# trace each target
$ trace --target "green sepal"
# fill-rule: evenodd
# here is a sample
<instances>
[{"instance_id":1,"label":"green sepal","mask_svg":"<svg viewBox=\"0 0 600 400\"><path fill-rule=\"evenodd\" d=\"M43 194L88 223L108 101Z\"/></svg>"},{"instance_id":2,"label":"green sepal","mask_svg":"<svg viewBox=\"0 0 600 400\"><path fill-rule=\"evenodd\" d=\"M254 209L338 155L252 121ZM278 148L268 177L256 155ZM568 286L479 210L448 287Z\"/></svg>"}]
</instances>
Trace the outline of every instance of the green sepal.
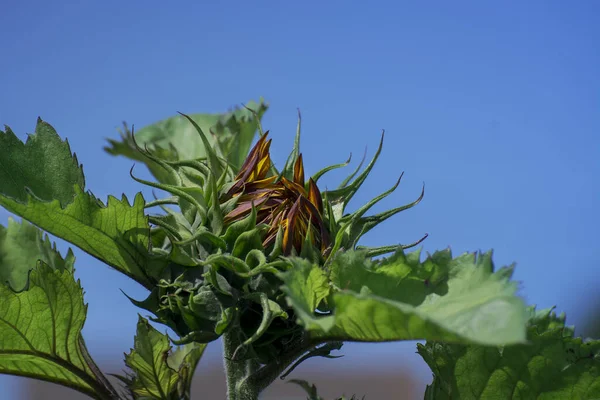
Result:
<instances>
[{"instance_id":1,"label":"green sepal","mask_svg":"<svg viewBox=\"0 0 600 400\"><path fill-rule=\"evenodd\" d=\"M221 236L223 240L227 243L227 250L231 252L232 251L239 236L243 233L251 230L256 227L257 213L255 207L252 207L250 213L244 218L238 221L236 221L230 224L223 235Z\"/></svg>"},{"instance_id":2,"label":"green sepal","mask_svg":"<svg viewBox=\"0 0 600 400\"><path fill-rule=\"evenodd\" d=\"M279 177L283 176L288 179L293 180L294 170L294 166L299 156L300 152L300 147L301 125L301 115L298 109L298 120L296 133L294 141L294 145L292 150L287 159L283 169L279 174Z\"/></svg>"},{"instance_id":3,"label":"green sepal","mask_svg":"<svg viewBox=\"0 0 600 400\"><path fill-rule=\"evenodd\" d=\"M344 179L342 181L339 185L337 189L341 189L347 186L350 181L357 175L366 160L367 153L367 149L366 146L362 157L361 160L353 172Z\"/></svg>"},{"instance_id":4,"label":"green sepal","mask_svg":"<svg viewBox=\"0 0 600 400\"><path fill-rule=\"evenodd\" d=\"M354 195L362 185L375 164L381 152L383 144L384 134L383 132L382 134L379 146L373 158L362 173L360 173L352 183L335 190L327 191L328 198L332 205L333 211L333 216L335 221L339 221L343 216L345 208Z\"/></svg>"},{"instance_id":5,"label":"green sepal","mask_svg":"<svg viewBox=\"0 0 600 400\"><path fill-rule=\"evenodd\" d=\"M154 155L147 147L143 149L139 146L134 135L131 135L131 139L135 150L142 155L142 161L146 158L150 160L150 162L145 160L146 164L152 166L157 169L161 169L159 176L164 177L158 181L177 186L182 186L183 182L181 177L176 169L171 166L167 157L171 156L161 148L156 149L160 156ZM177 157L176 153L171 155Z\"/></svg>"},{"instance_id":6,"label":"green sepal","mask_svg":"<svg viewBox=\"0 0 600 400\"><path fill-rule=\"evenodd\" d=\"M180 336L189 332L183 321L175 312L177 309L176 305L168 306L161 303L162 298L165 290L156 286L147 297L146 299L139 301L134 299L123 292L123 293L135 306L153 313L156 317L150 317L151 321L165 325L173 330Z\"/></svg>"},{"instance_id":7,"label":"green sepal","mask_svg":"<svg viewBox=\"0 0 600 400\"><path fill-rule=\"evenodd\" d=\"M204 275L205 280L221 293L228 296L233 296L234 292L232 286L229 282L223 275L218 272L218 268L216 267L210 267Z\"/></svg>"},{"instance_id":8,"label":"green sepal","mask_svg":"<svg viewBox=\"0 0 600 400\"><path fill-rule=\"evenodd\" d=\"M190 267L195 267L201 265L200 259L189 253L187 249L186 249L181 246L173 246L169 255L170 261L183 266Z\"/></svg>"},{"instance_id":9,"label":"green sepal","mask_svg":"<svg viewBox=\"0 0 600 400\"><path fill-rule=\"evenodd\" d=\"M251 250L258 250L263 251L262 239L263 233L269 227L265 225L259 225L254 228L239 235L234 244L232 251L233 256L244 260Z\"/></svg>"},{"instance_id":10,"label":"green sepal","mask_svg":"<svg viewBox=\"0 0 600 400\"><path fill-rule=\"evenodd\" d=\"M214 254L216 255L211 255L205 260L204 265L212 269L216 270L220 268L224 268L231 271L235 273L246 273L251 271L250 267L241 259L235 256L228 254Z\"/></svg>"},{"instance_id":11,"label":"green sepal","mask_svg":"<svg viewBox=\"0 0 600 400\"><path fill-rule=\"evenodd\" d=\"M369 258L378 257L378 256L395 252L402 250L403 251L417 246L425 240L429 236L426 234L416 241L412 243L407 244L391 245L371 247L367 246L356 246L355 250L365 252L366 257Z\"/></svg>"},{"instance_id":12,"label":"green sepal","mask_svg":"<svg viewBox=\"0 0 600 400\"><path fill-rule=\"evenodd\" d=\"M168 192L175 196L179 196L179 203L182 207L182 211L188 218L188 222L191 220L190 213L198 212L202 216L206 216L207 205L203 199L197 194L202 193L196 188L189 188L172 185L153 182L138 178L133 175L133 167L131 167L130 174L131 178L138 182L148 186L160 189ZM187 205L181 201L187 201L191 205ZM192 205L195 209L189 210L189 209Z\"/></svg>"},{"instance_id":13,"label":"green sepal","mask_svg":"<svg viewBox=\"0 0 600 400\"><path fill-rule=\"evenodd\" d=\"M215 325L215 334L222 335L225 331L231 324L234 321L236 313L234 307L229 307L224 309L222 313L221 318Z\"/></svg>"},{"instance_id":14,"label":"green sepal","mask_svg":"<svg viewBox=\"0 0 600 400\"><path fill-rule=\"evenodd\" d=\"M183 116L193 125L201 139L204 146L204 151L206 152L208 161L208 165L212 175L215 176L220 176L222 172L222 167L217 154L214 150L207 138L201 127L194 120L194 119L187 115L182 113L179 113Z\"/></svg>"},{"instance_id":15,"label":"green sepal","mask_svg":"<svg viewBox=\"0 0 600 400\"><path fill-rule=\"evenodd\" d=\"M181 294L179 295L175 295L174 298L178 308L178 313L183 320L187 329L191 331L213 331L212 327L209 329L205 329L204 319L205 315L204 313L200 314L198 309L205 306L204 300L202 297L196 305L196 300L197 296L202 296L203 292L201 292L197 294L190 293L186 296Z\"/></svg>"},{"instance_id":16,"label":"green sepal","mask_svg":"<svg viewBox=\"0 0 600 400\"><path fill-rule=\"evenodd\" d=\"M351 163L352 154L350 154L349 158L343 163L336 164L329 166L326 167L320 170L311 176L316 185L317 184L320 178L328 172L329 172L336 169L342 168L349 165L350 161Z\"/></svg>"},{"instance_id":17,"label":"green sepal","mask_svg":"<svg viewBox=\"0 0 600 400\"><path fill-rule=\"evenodd\" d=\"M343 240L349 244L344 247L347 248L354 248L360 237L365 233L359 223L364 214L373 206L380 201L394 192L400 183L403 175L402 173L394 185L388 190L377 196L371 200L354 212L339 219L338 223L343 224L349 223L348 227L337 235L343 234L349 236Z\"/></svg>"},{"instance_id":18,"label":"green sepal","mask_svg":"<svg viewBox=\"0 0 600 400\"><path fill-rule=\"evenodd\" d=\"M304 241L301 249L300 256L302 258L310 261L314 263L322 263L322 258L320 249L315 248L313 244L313 235L311 229L308 229L306 233Z\"/></svg>"},{"instance_id":19,"label":"green sepal","mask_svg":"<svg viewBox=\"0 0 600 400\"><path fill-rule=\"evenodd\" d=\"M193 224L196 220L200 220L206 225L210 214L209 207L205 198L205 193L201 188L195 187L181 187L180 191L186 194L186 197L179 197L178 204L181 212L189 224Z\"/></svg>"},{"instance_id":20,"label":"green sepal","mask_svg":"<svg viewBox=\"0 0 600 400\"><path fill-rule=\"evenodd\" d=\"M152 291L150 295L143 301L138 301L128 297L135 305L151 312L157 316L152 321L164 324L171 328L182 338L177 344L187 343L194 340L205 342L216 340L221 334L220 330L226 328L230 315L225 315L233 304L228 299L231 294L231 289L225 279L213 269L212 277L205 274L206 283L203 283L196 278L184 274L171 283L164 281ZM229 286L229 293L224 289L223 285Z\"/></svg>"},{"instance_id":21,"label":"green sepal","mask_svg":"<svg viewBox=\"0 0 600 400\"><path fill-rule=\"evenodd\" d=\"M223 215L227 215L228 214L236 208L237 204L239 201L241 196L236 196L222 203L221 204L221 211ZM220 194L222 195L227 192L226 191L222 191L224 192Z\"/></svg>"},{"instance_id":22,"label":"green sepal","mask_svg":"<svg viewBox=\"0 0 600 400\"><path fill-rule=\"evenodd\" d=\"M282 255L283 255L283 245L284 229L280 226L278 229L273 247L270 253L269 254L269 260L273 260Z\"/></svg>"},{"instance_id":23,"label":"green sepal","mask_svg":"<svg viewBox=\"0 0 600 400\"><path fill-rule=\"evenodd\" d=\"M225 251L227 247L227 243L223 239L207 229L207 228L201 226L189 237L180 241L174 241L173 244L176 245L187 245L192 243L197 242L203 245L211 247L211 253L221 250Z\"/></svg>"},{"instance_id":24,"label":"green sepal","mask_svg":"<svg viewBox=\"0 0 600 400\"><path fill-rule=\"evenodd\" d=\"M423 198L425 193L423 184L422 191L416 200L408 204L374 215L360 218L352 223L349 230L349 237L352 248L356 247L359 239L375 227L389 218L401 212L409 209L417 205ZM404 247L405 249L410 247Z\"/></svg>"},{"instance_id":25,"label":"green sepal","mask_svg":"<svg viewBox=\"0 0 600 400\"><path fill-rule=\"evenodd\" d=\"M250 345L260 339L264 335L275 318L287 319L288 315L281 307L281 306L272 300L264 293L251 293L244 296L245 299L252 301L260 305L262 310L262 318L260 324L254 333L249 338L244 341L236 351L236 354L242 348Z\"/></svg>"},{"instance_id":26,"label":"green sepal","mask_svg":"<svg viewBox=\"0 0 600 400\"><path fill-rule=\"evenodd\" d=\"M267 258L263 251L260 248L250 249L245 258L245 264L252 270L259 267L267 264Z\"/></svg>"},{"instance_id":27,"label":"green sepal","mask_svg":"<svg viewBox=\"0 0 600 400\"><path fill-rule=\"evenodd\" d=\"M212 232L216 235L220 235L224 227L224 217L219 200L219 194L216 173L213 169L208 177L208 181L207 185L209 189L209 197L211 201L210 207L208 211L211 217L211 228ZM226 171L222 171L222 175L226 175Z\"/></svg>"}]
</instances>

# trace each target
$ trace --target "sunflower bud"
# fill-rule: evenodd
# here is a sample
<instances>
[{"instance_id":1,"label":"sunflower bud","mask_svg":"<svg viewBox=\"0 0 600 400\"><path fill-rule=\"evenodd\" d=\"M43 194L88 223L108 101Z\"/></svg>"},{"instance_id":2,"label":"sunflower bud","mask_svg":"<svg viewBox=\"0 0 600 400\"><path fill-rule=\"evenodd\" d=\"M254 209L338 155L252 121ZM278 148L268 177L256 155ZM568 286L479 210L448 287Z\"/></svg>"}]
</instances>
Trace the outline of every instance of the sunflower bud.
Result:
<instances>
[{"instance_id":1,"label":"sunflower bud","mask_svg":"<svg viewBox=\"0 0 600 400\"><path fill-rule=\"evenodd\" d=\"M382 149L383 138L372 161L359 173L362 163L336 190L320 192L317 181L328 171L345 166L351 161L327 167L306 179L302 155L299 150L300 128L299 123L293 150L280 173L272 163L269 152L271 141L258 125L261 136L238 171L219 150L213 148L202 130L191 118L187 117L197 130L206 151L206 158L191 160L165 160L145 150L138 150L168 173L168 183L157 183L135 178L139 182L169 192L172 197L148 203L147 207L161 206L166 214L149 216L149 220L155 227L151 230L152 250L156 257L156 263L148 266L149 276L158 283L147 300L135 303L155 313L157 321L169 326L182 337L182 341L211 341L233 326L240 327L248 336L241 347L252 346L257 356L264 361L284 350L286 345L295 335L302 334L302 329L288 313L293 313L283 299L277 274L292 267L287 257L298 256L323 266L339 251L363 248L368 256L375 256L414 246L423 239L409 245L396 244L372 248L362 247L357 243L361 237L377 225L392 216L415 205L422 199L424 192L412 203L376 215L364 216L372 206L395 190L400 180L391 188L352 213L346 212L346 207L373 167ZM178 205L181 213L164 206ZM256 315L262 315L262 321L257 325Z\"/></svg>"},{"instance_id":2,"label":"sunflower bud","mask_svg":"<svg viewBox=\"0 0 600 400\"><path fill-rule=\"evenodd\" d=\"M320 191L312 178L305 184L304 177L304 168L301 153L294 162L292 179L274 176L266 177L272 166L269 151L271 140L267 140L268 131L260 139L252 150L235 178L235 182L224 197L223 201L238 197L237 206L225 216L224 221L226 225L244 218L255 208L257 215L257 224L268 226L262 244L265 249L271 249L275 244L278 232L283 232L281 250L283 255L301 254L304 246L309 245L319 249L320 254L326 255L330 244L329 233L323 219L323 205Z\"/></svg>"}]
</instances>

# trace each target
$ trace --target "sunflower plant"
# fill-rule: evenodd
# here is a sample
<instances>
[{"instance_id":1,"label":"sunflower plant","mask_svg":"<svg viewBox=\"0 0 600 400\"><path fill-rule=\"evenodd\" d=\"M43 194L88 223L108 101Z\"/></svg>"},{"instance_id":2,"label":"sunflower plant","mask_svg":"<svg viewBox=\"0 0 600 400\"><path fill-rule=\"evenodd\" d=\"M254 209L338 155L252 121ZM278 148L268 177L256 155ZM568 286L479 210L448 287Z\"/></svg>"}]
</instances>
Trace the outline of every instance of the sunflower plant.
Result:
<instances>
[{"instance_id":1,"label":"sunflower plant","mask_svg":"<svg viewBox=\"0 0 600 400\"><path fill-rule=\"evenodd\" d=\"M191 380L207 344L222 341L228 400L253 400L277 378L294 374L297 365L314 357L335 358L345 341L372 342L419 340L417 350L432 370L434 380L425 390L426 399L583 399L600 397L600 341L578 339L561 314L525 306L511 277L514 266L494 269L491 252L454 255L447 249L424 256L415 248L425 237L408 244L386 243L376 247L360 245L361 237L381 223L421 202L424 191L412 202L375 215L368 211L379 201L393 192L400 182L353 211L347 206L368 176L383 149L383 136L374 157L363 169L363 161L334 190L323 190L319 180L329 171L347 166L351 160L326 167L311 176L306 176L300 147L300 117L293 147L284 165L279 168L271 161L270 144L281 137L262 130L261 119L268 107L262 100L223 114L178 115L135 131L124 124L120 140L109 140L106 152L141 162L148 168L155 180L140 179L132 167L131 178L155 190L155 198L147 201L139 192L133 200L109 196L105 202L86 191L82 167L66 140L62 140L51 125L39 119L34 133L24 143L7 127L0 134L0 205L23 220L10 219L0 232L0 373L29 377L64 385L99 400L134 399L191 400ZM81 284L74 277L74 253L61 254L43 232L62 238L147 288L147 297L129 300L142 311L131 351L125 355L126 372L107 378L88 353L81 331L87 314ZM300 379L290 379L305 389L310 399L320 399L315 387Z\"/></svg>"}]
</instances>

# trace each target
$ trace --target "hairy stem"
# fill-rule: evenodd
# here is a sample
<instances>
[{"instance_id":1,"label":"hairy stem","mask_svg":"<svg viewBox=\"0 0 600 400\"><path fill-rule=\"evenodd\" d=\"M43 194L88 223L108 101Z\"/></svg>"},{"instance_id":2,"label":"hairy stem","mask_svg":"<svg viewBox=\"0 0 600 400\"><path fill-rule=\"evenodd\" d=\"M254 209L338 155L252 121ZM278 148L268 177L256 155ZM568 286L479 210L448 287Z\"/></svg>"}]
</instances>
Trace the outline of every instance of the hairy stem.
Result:
<instances>
[{"instance_id":1,"label":"hairy stem","mask_svg":"<svg viewBox=\"0 0 600 400\"><path fill-rule=\"evenodd\" d=\"M244 383L247 377L256 371L259 366L257 361L253 360L244 360L236 351L241 344L240 333L237 329L232 329L223 335L223 349L224 363L227 385L227 400L258 400L258 396L260 389Z\"/></svg>"},{"instance_id":2,"label":"hairy stem","mask_svg":"<svg viewBox=\"0 0 600 400\"><path fill-rule=\"evenodd\" d=\"M281 376L284 372L293 362L297 360L305 354L321 344L326 343L321 340L310 339L305 333L289 347L290 348L274 361L263 366L251 374L247 375L241 383L241 385L251 387L259 393L268 387L277 377Z\"/></svg>"},{"instance_id":3,"label":"hairy stem","mask_svg":"<svg viewBox=\"0 0 600 400\"><path fill-rule=\"evenodd\" d=\"M236 354L242 341L240 337L240 332L235 328L223 335L224 363L227 382L227 400L258 400L258 395L271 384L289 368L292 364L306 353L327 342L309 338L307 334L303 334L290 345L287 350L276 359L268 364L262 366L255 360L244 360L242 355Z\"/></svg>"},{"instance_id":4,"label":"hairy stem","mask_svg":"<svg viewBox=\"0 0 600 400\"><path fill-rule=\"evenodd\" d=\"M117 392L104 375L91 357L88 351L84 339L80 334L79 342L79 346L82 354L87 364L90 368L100 384L106 389L106 392L102 394L113 400L119 400L120 398Z\"/></svg>"}]
</instances>

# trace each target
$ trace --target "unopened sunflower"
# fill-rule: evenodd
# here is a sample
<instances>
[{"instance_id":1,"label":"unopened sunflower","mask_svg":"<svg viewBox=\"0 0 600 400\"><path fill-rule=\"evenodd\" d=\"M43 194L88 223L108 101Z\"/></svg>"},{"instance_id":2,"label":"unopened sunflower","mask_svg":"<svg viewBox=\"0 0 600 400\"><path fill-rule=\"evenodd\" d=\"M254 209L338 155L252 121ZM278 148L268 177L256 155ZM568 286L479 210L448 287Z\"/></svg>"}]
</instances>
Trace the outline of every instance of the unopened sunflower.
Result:
<instances>
[{"instance_id":1,"label":"unopened sunflower","mask_svg":"<svg viewBox=\"0 0 600 400\"><path fill-rule=\"evenodd\" d=\"M293 175L291 180L283 176L267 176L271 168L271 161L269 151L271 140L267 140L268 131L260 139L252 150L235 178L235 183L227 192L223 199L239 197L236 208L227 214L224 221L226 225L244 218L250 213L253 207L257 210L257 224L264 224L269 227L264 236L263 245L265 249L273 246L278 232L283 231L282 248L283 255L300 254L303 244L308 237L308 243L319 249L322 254L326 256L330 248L329 232L323 220L323 205L322 196L312 177L305 183L302 157L300 153L294 162Z\"/></svg>"},{"instance_id":2,"label":"unopened sunflower","mask_svg":"<svg viewBox=\"0 0 600 400\"><path fill-rule=\"evenodd\" d=\"M359 246L359 239L378 224L390 217L417 204L424 194L412 203L375 215L364 216L373 205L391 193L398 185L400 180L390 189L351 213L346 212L346 206L365 180L381 152L383 136L375 156L361 173L362 163L337 189L321 192L317 182L327 171L345 166L350 162L329 166L306 179L302 156L299 150L300 134L299 123L294 147L284 167L279 172L271 161L270 152L271 138L259 128L260 138L238 170L232 166L225 155L212 147L206 135L194 121L187 117L197 130L206 152L206 157L194 160L165 160L147 151L139 150L168 173L168 184L137 180L170 193L173 197L149 203L146 207L161 206L166 213L148 217L155 226L151 231L152 251L160 261L155 268L150 264L147 269L157 284L149 298L137 304L150 310L157 316L156 320L169 326L183 338L181 342L192 341L208 342L215 339L232 326L240 326L249 334L242 347L253 346L254 353L263 361L285 349L287 342L303 331L288 315L292 311L283 300L278 281L279 273L291 268L290 257L300 257L312 263L325 267L336 254L347 250L362 249L368 258L417 245L422 239L409 245L395 244L373 248ZM259 325L255 325L255 313L262 313L264 321ZM167 206L179 205L180 213Z\"/></svg>"}]
</instances>

